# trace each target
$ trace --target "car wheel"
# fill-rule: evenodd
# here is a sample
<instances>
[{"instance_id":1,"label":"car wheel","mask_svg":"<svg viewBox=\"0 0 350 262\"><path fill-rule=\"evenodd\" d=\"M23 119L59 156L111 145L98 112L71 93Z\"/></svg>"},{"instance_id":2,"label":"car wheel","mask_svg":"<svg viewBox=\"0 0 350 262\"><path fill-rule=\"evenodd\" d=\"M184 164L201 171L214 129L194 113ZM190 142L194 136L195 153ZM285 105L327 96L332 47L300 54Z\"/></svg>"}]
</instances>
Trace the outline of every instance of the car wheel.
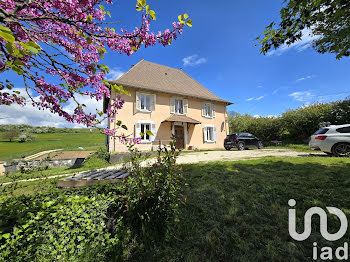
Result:
<instances>
[{"instance_id":1,"label":"car wheel","mask_svg":"<svg viewBox=\"0 0 350 262\"><path fill-rule=\"evenodd\" d=\"M238 150L241 150L239 151L245 150L245 144L242 142L240 142L237 144Z\"/></svg>"},{"instance_id":2,"label":"car wheel","mask_svg":"<svg viewBox=\"0 0 350 262\"><path fill-rule=\"evenodd\" d=\"M264 147L263 143L260 141L258 143L258 149L263 149Z\"/></svg>"},{"instance_id":3,"label":"car wheel","mask_svg":"<svg viewBox=\"0 0 350 262\"><path fill-rule=\"evenodd\" d=\"M334 156L339 157L349 157L350 155L350 144L344 143L339 143L335 145L334 145L332 149L332 152Z\"/></svg>"},{"instance_id":4,"label":"car wheel","mask_svg":"<svg viewBox=\"0 0 350 262\"><path fill-rule=\"evenodd\" d=\"M231 148L229 147L225 147L225 148L228 152Z\"/></svg>"}]
</instances>

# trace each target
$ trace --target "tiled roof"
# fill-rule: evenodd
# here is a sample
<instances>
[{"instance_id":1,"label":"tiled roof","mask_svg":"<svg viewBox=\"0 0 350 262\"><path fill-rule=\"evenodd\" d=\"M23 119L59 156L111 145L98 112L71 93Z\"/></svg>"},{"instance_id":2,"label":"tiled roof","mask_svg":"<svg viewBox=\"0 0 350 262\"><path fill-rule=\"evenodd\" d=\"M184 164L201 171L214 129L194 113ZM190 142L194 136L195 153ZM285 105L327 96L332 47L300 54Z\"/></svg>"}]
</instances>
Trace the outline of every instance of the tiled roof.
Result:
<instances>
[{"instance_id":1,"label":"tiled roof","mask_svg":"<svg viewBox=\"0 0 350 262\"><path fill-rule=\"evenodd\" d=\"M172 115L162 122L180 122L196 124L200 124L202 123L198 121L189 117L182 115L174 115L176 114Z\"/></svg>"},{"instance_id":2,"label":"tiled roof","mask_svg":"<svg viewBox=\"0 0 350 262\"><path fill-rule=\"evenodd\" d=\"M181 70L143 60L134 66L117 80L110 80L111 83L114 83L128 87L138 88L142 89L167 93L198 98L211 101L224 102L222 103L232 104L232 102L227 101L218 97L211 92L191 77Z\"/></svg>"}]
</instances>

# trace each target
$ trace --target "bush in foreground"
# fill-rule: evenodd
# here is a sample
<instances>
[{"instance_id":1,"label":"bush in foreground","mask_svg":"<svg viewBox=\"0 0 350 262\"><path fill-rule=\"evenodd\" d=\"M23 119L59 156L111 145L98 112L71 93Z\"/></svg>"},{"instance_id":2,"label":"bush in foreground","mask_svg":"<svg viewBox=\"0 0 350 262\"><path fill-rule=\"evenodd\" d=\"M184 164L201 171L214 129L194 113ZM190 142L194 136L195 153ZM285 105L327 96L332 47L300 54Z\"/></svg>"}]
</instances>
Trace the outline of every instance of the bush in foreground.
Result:
<instances>
[{"instance_id":1,"label":"bush in foreground","mask_svg":"<svg viewBox=\"0 0 350 262\"><path fill-rule=\"evenodd\" d=\"M2 203L0 209L0 261L119 261L125 259L137 245L141 249L150 246L162 239L169 223L175 216L177 208L180 177L179 167L175 166L177 154L174 147L170 149L159 149L157 162L152 167L140 168L139 153L131 147L133 156L131 164L128 168L131 174L128 178L117 184L110 184L65 191L48 192L33 196L22 196L9 199Z\"/></svg>"}]
</instances>

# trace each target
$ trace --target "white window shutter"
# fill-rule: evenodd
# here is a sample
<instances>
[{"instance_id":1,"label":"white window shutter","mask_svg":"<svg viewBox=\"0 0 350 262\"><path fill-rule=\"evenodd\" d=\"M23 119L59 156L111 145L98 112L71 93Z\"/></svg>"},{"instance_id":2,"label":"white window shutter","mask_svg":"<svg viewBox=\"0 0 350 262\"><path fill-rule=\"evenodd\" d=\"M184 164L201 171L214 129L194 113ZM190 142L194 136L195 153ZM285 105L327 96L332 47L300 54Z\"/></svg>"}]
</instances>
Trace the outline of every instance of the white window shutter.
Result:
<instances>
[{"instance_id":1,"label":"white window shutter","mask_svg":"<svg viewBox=\"0 0 350 262\"><path fill-rule=\"evenodd\" d=\"M141 108L141 103L140 92L136 92L136 110L140 110Z\"/></svg>"},{"instance_id":2,"label":"white window shutter","mask_svg":"<svg viewBox=\"0 0 350 262\"><path fill-rule=\"evenodd\" d=\"M135 126L135 138L140 138L141 136L140 137L141 129L141 124L140 123L136 123Z\"/></svg>"},{"instance_id":3,"label":"white window shutter","mask_svg":"<svg viewBox=\"0 0 350 262\"><path fill-rule=\"evenodd\" d=\"M156 100L156 96L157 95L153 94L151 96L151 105L150 109L151 111L155 111Z\"/></svg>"},{"instance_id":4,"label":"white window shutter","mask_svg":"<svg viewBox=\"0 0 350 262\"><path fill-rule=\"evenodd\" d=\"M213 128L213 133L214 141L217 142L217 130L215 126Z\"/></svg>"},{"instance_id":5,"label":"white window shutter","mask_svg":"<svg viewBox=\"0 0 350 262\"><path fill-rule=\"evenodd\" d=\"M215 118L215 106L216 105L212 104L212 117Z\"/></svg>"},{"instance_id":6,"label":"white window shutter","mask_svg":"<svg viewBox=\"0 0 350 262\"><path fill-rule=\"evenodd\" d=\"M204 118L205 114L205 103L202 103L202 115Z\"/></svg>"},{"instance_id":7,"label":"white window shutter","mask_svg":"<svg viewBox=\"0 0 350 262\"><path fill-rule=\"evenodd\" d=\"M173 114L175 113L175 98L171 97L170 100L170 113Z\"/></svg>"},{"instance_id":8,"label":"white window shutter","mask_svg":"<svg viewBox=\"0 0 350 262\"><path fill-rule=\"evenodd\" d=\"M186 99L183 100L184 112L183 110L184 114L187 114L188 110L188 100Z\"/></svg>"},{"instance_id":9,"label":"white window shutter","mask_svg":"<svg viewBox=\"0 0 350 262\"><path fill-rule=\"evenodd\" d=\"M204 126L203 131L204 142L207 142L207 127L205 127Z\"/></svg>"},{"instance_id":10,"label":"white window shutter","mask_svg":"<svg viewBox=\"0 0 350 262\"><path fill-rule=\"evenodd\" d=\"M153 122L151 125L151 130L150 131L152 132L153 136L151 136L151 141L155 141L156 135L156 131L157 133L156 128L156 126Z\"/></svg>"}]
</instances>

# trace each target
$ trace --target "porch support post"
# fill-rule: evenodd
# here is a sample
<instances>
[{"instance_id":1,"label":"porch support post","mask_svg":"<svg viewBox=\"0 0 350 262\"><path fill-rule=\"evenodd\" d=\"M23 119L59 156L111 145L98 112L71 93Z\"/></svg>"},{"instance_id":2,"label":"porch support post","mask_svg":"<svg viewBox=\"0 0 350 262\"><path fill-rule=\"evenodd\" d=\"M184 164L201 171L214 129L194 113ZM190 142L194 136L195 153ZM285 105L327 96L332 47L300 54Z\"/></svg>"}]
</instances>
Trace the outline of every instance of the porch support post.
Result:
<instances>
[{"instance_id":1,"label":"porch support post","mask_svg":"<svg viewBox=\"0 0 350 262\"><path fill-rule=\"evenodd\" d=\"M188 136L187 138L188 132L187 134L188 130L188 126L187 123L182 124L184 125L184 149L188 148L187 147L188 142L187 140Z\"/></svg>"}]
</instances>

